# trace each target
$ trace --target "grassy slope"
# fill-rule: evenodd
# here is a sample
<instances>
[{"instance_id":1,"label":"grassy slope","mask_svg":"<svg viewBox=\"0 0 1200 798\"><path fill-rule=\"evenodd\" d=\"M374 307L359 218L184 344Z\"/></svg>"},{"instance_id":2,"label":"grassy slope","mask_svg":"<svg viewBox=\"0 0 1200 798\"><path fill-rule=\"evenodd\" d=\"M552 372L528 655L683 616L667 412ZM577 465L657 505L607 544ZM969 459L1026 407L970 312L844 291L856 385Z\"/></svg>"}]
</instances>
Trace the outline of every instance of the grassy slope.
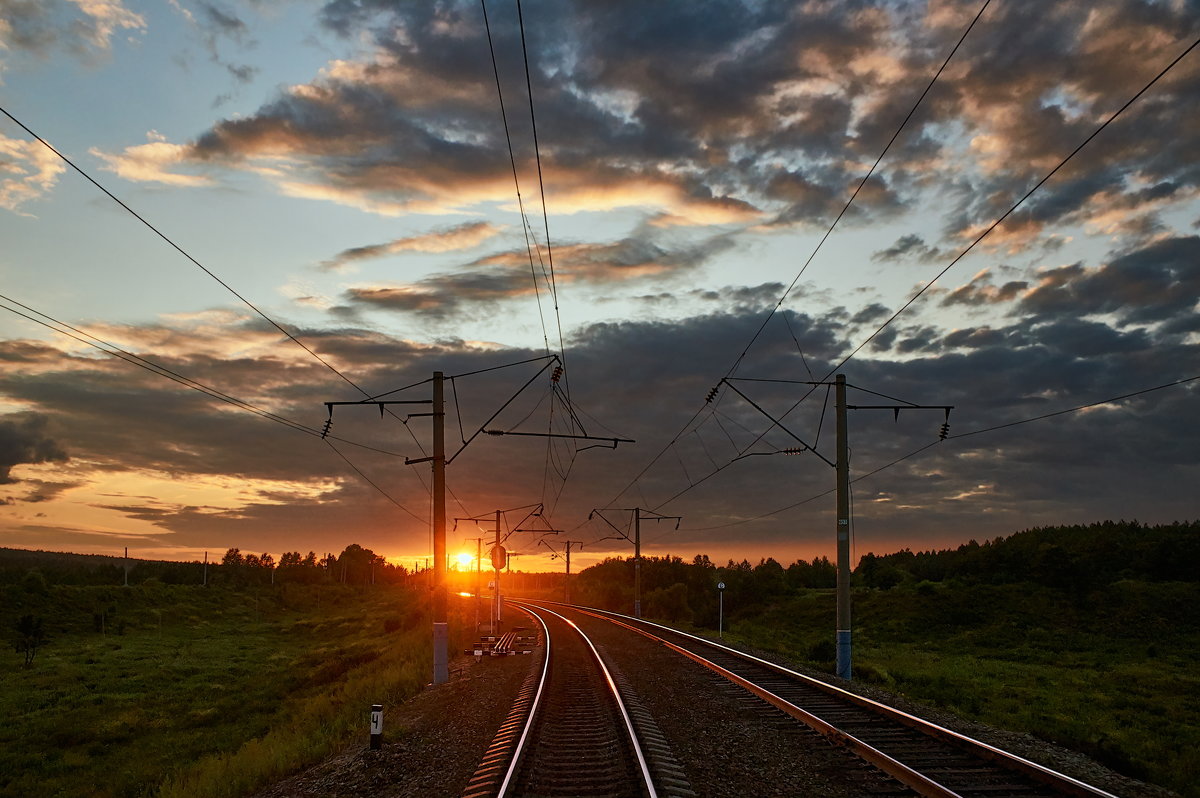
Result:
<instances>
[{"instance_id":1,"label":"grassy slope","mask_svg":"<svg viewBox=\"0 0 1200 798\"><path fill-rule=\"evenodd\" d=\"M981 586L926 585L920 590L865 591L854 594L854 678L881 684L912 698L943 706L972 719L1037 736L1089 754L1117 770L1194 796L1200 795L1200 672L1194 667L1200 648L1200 586L1195 583L1119 583L1079 598L1031 585ZM734 618L728 637L799 660L832 658L834 599L832 591L812 591L751 618ZM831 661L819 662L832 671Z\"/></svg>"},{"instance_id":2,"label":"grassy slope","mask_svg":"<svg viewBox=\"0 0 1200 798\"><path fill-rule=\"evenodd\" d=\"M8 631L19 613L32 612L44 618L49 639L29 669L22 668L20 656L10 652L0 663L0 718L0 795L136 796L157 794L170 795L234 795L339 745L348 732L365 728L365 711L373 701L399 702L427 681L429 635L411 594L384 588L368 592L328 586L315 587L237 591L186 586L151 585L134 587L52 587L42 596L13 587L6 590L0 619ZM104 635L94 629L94 613L109 609Z\"/></svg>"}]
</instances>

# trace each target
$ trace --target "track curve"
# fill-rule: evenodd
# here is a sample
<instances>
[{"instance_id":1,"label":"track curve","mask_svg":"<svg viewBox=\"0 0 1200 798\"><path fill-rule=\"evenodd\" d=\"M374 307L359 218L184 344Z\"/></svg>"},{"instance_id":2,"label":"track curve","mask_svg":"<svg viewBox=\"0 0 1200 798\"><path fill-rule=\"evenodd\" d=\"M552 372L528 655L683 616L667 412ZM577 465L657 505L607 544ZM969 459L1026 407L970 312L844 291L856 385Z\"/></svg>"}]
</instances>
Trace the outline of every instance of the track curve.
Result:
<instances>
[{"instance_id":1,"label":"track curve","mask_svg":"<svg viewBox=\"0 0 1200 798\"><path fill-rule=\"evenodd\" d=\"M577 612L617 624L660 643L742 687L875 766L920 795L965 798L972 796L1012 796L1016 798L1080 796L1087 798L1112 798L1116 796L1017 756L832 685L719 644L660 625L614 613L578 607L568 609L552 602L535 602L539 605L553 605L570 614Z\"/></svg>"},{"instance_id":2,"label":"track curve","mask_svg":"<svg viewBox=\"0 0 1200 798\"><path fill-rule=\"evenodd\" d=\"M571 621L550 608L520 606L540 627L541 657L510 713L467 789L464 798L523 796L599 796L659 798L633 719L614 678L590 639Z\"/></svg>"}]
</instances>

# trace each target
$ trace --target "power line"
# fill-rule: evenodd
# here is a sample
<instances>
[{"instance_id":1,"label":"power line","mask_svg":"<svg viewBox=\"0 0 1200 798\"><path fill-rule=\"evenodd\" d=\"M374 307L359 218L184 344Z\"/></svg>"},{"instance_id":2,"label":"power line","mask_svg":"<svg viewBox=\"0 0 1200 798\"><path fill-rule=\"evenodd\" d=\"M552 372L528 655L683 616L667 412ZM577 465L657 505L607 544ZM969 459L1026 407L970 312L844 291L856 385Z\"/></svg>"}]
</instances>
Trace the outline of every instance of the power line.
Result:
<instances>
[{"instance_id":1,"label":"power line","mask_svg":"<svg viewBox=\"0 0 1200 798\"><path fill-rule=\"evenodd\" d=\"M395 499L381 487L371 479L337 448L327 436L324 440L334 452L346 462L361 478L375 489L397 507L421 523L428 523L430 519L421 517Z\"/></svg>"},{"instance_id":2,"label":"power line","mask_svg":"<svg viewBox=\"0 0 1200 798\"><path fill-rule=\"evenodd\" d=\"M539 147L527 48L521 1L517 0L518 21L519 25L530 113L532 133L545 230L547 255L550 272L550 284L559 336L560 353L563 357L565 367L565 349L563 338L551 241L548 222L548 214L545 196L543 173Z\"/></svg>"},{"instance_id":3,"label":"power line","mask_svg":"<svg viewBox=\"0 0 1200 798\"><path fill-rule=\"evenodd\" d=\"M1119 108L1056 166L1042 178L963 250L932 279L906 302L838 364L829 373L831 374L839 369L876 337L922 296L943 276L1007 218L1067 163L1195 48L1200 44L1200 39L1197 39L1164 68L1141 89Z\"/></svg>"},{"instance_id":4,"label":"power line","mask_svg":"<svg viewBox=\"0 0 1200 798\"><path fill-rule=\"evenodd\" d=\"M836 365L829 370L822 382L840 369L907 309L978 244L1087 145L1194 49L1200 44L1200 39L1197 39L1165 67L1141 89L1127 101L1059 163L1043 177L948 264L889 318ZM815 386L806 392L779 417L786 418L816 390ZM762 433L742 451L747 450L767 434L768 430ZM670 498L668 502L689 491L689 486ZM666 447L673 446L679 436ZM640 479L643 472L634 479Z\"/></svg>"},{"instance_id":5,"label":"power line","mask_svg":"<svg viewBox=\"0 0 1200 798\"><path fill-rule=\"evenodd\" d=\"M523 199L520 191L517 167L509 128L491 30L486 7L486 0L480 0L499 102L502 119L522 224L522 230L524 235L539 316L543 332L545 347L548 355L550 350L544 315L542 311L537 274L533 263L533 249L535 242L531 243L530 230L523 205Z\"/></svg>"},{"instance_id":6,"label":"power line","mask_svg":"<svg viewBox=\"0 0 1200 798\"><path fill-rule=\"evenodd\" d=\"M244 304L362 395L369 398L368 392L347 377L293 334L265 313L150 222L106 188L80 167L0 105L0 111L32 137L155 234L232 294ZM424 448L406 423L406 428L420 450L425 453ZM389 408L387 412L396 419L395 415ZM358 446L363 446L349 441L343 441ZM419 477L424 486L424 479Z\"/></svg>"},{"instance_id":7,"label":"power line","mask_svg":"<svg viewBox=\"0 0 1200 798\"><path fill-rule=\"evenodd\" d=\"M918 99L914 104L866 175L862 179L841 211L827 230L775 306L768 314L743 351L723 376L728 377L734 373L769 321L778 310L836 227L916 111L991 1L985 0L979 11L945 59ZM685 423L683 427L613 499L615 501L635 484L660 460L662 456L686 434L691 426L709 405L706 401Z\"/></svg>"},{"instance_id":8,"label":"power line","mask_svg":"<svg viewBox=\"0 0 1200 798\"><path fill-rule=\"evenodd\" d=\"M1087 409L1186 384L1200 380L1200 374L1147 388L1049 413L948 436L946 440L937 440L926 444L851 480L852 484L862 481L943 443L947 440L954 440L997 431L1059 416L1082 411ZM710 531L729 528L771 517L811 502L833 493L835 489L831 488L793 504L750 518L726 524L707 527L690 528L686 531Z\"/></svg>"},{"instance_id":9,"label":"power line","mask_svg":"<svg viewBox=\"0 0 1200 798\"><path fill-rule=\"evenodd\" d=\"M267 315L150 222L93 178L86 172L0 105L0 113L2 113L69 166L188 260L212 278L249 308L278 330L331 371L353 387L361 391L359 387L290 332Z\"/></svg>"},{"instance_id":10,"label":"power line","mask_svg":"<svg viewBox=\"0 0 1200 798\"><path fill-rule=\"evenodd\" d=\"M167 367L124 349L87 331L68 324L0 293L0 299L22 309L28 313L0 304L4 310L119 359L196 391L267 419L307 434L321 437L321 431L315 428L274 413L181 374ZM394 457L401 457L404 455L342 438L335 438L344 443Z\"/></svg>"},{"instance_id":11,"label":"power line","mask_svg":"<svg viewBox=\"0 0 1200 798\"><path fill-rule=\"evenodd\" d=\"M196 391L290 428L325 440L338 455L367 482L394 504L420 521L426 521L401 504L371 480L339 450L333 446L332 439L371 451L396 457L400 454L324 433L316 429L266 410L185 376L173 370L128 351L91 333L61 321L4 295L0 295L0 300L8 302L46 319L51 323L4 305L0 307L14 314L99 350L104 353Z\"/></svg>"},{"instance_id":12,"label":"power line","mask_svg":"<svg viewBox=\"0 0 1200 798\"><path fill-rule=\"evenodd\" d=\"M743 351L725 375L727 377L734 373L773 316L779 309L859 194L865 185L922 103L961 45L989 5L991 0L985 0L977 13L960 37L924 90L912 107L872 166L862 178L852 194L809 256L796 276L781 296L776 305L768 314Z\"/></svg>"}]
</instances>

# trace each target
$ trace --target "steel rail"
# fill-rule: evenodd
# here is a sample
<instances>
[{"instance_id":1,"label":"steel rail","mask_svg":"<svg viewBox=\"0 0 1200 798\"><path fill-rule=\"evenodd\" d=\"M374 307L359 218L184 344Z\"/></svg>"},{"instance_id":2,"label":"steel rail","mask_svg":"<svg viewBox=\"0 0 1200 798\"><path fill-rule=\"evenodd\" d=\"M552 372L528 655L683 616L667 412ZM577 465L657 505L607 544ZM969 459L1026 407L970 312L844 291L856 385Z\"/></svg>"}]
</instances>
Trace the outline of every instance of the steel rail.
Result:
<instances>
[{"instance_id":1,"label":"steel rail","mask_svg":"<svg viewBox=\"0 0 1200 798\"><path fill-rule=\"evenodd\" d=\"M763 667L910 727L929 736L955 745L998 765L1023 774L1062 793L1083 798L1120 798L1113 794L1022 757L837 686L710 640L660 624L609 611L553 602L541 602L570 607L575 610L628 628L658 642L717 672L825 735L827 726L833 739L848 745L863 757L859 749L880 753L882 765L865 756L873 764L924 795L949 797L958 795L865 743L833 727L800 707L702 657L635 625L655 628ZM916 774L918 783L909 783L907 774ZM898 766L895 773L891 769L891 761ZM928 781L929 787L917 786ZM818 724L809 723L810 717Z\"/></svg>"},{"instance_id":2,"label":"steel rail","mask_svg":"<svg viewBox=\"0 0 1200 798\"><path fill-rule=\"evenodd\" d=\"M586 644L592 655L594 661L601 673L620 712L627 735L637 759L639 771L649 798L659 798L639 738L628 710L612 675L592 641L584 631L574 622L551 609L507 598L506 603L511 603L523 609L536 617L546 631L547 650L545 660L548 668L549 658L549 627L536 611L546 612L558 618L575 630ZM524 731L521 738L520 750L515 754L499 794L503 798L519 765L525 742L536 718L538 705L540 705L544 684L539 687L539 695L532 708Z\"/></svg>"},{"instance_id":3,"label":"steel rail","mask_svg":"<svg viewBox=\"0 0 1200 798\"><path fill-rule=\"evenodd\" d=\"M531 703L527 718L513 751L513 756L497 793L498 798L503 798L507 795L516 773L523 754L547 686L550 663L551 638L548 627L542 618L530 610L524 610L542 626L545 641L542 666L542 672L540 676L536 693Z\"/></svg>"}]
</instances>

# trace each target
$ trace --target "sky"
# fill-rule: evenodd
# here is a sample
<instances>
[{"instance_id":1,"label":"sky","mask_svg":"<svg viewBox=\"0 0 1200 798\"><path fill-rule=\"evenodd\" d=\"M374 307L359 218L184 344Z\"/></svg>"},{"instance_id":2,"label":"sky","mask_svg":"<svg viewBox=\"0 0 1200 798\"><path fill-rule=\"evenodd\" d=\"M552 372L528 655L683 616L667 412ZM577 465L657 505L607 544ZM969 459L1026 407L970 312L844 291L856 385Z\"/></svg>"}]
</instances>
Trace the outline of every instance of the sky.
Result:
<instances>
[{"instance_id":1,"label":"sky","mask_svg":"<svg viewBox=\"0 0 1200 798\"><path fill-rule=\"evenodd\" d=\"M846 376L854 555L952 547L1037 526L1124 518L1159 523L1200 518L1200 313L1200 47L1200 4L1189 0L845 2L547 0L407 3L361 0L0 0L0 405L0 546L187 560L241 550L338 552L353 541L406 565L431 556L432 374L445 374L449 553L475 550L472 538L493 535L496 510L518 569L560 569L567 540L576 570L605 556L629 556L637 507L644 554L760 561L835 556L833 375ZM367 397L426 404L347 407ZM899 413L862 406L927 405Z\"/></svg>"}]
</instances>

